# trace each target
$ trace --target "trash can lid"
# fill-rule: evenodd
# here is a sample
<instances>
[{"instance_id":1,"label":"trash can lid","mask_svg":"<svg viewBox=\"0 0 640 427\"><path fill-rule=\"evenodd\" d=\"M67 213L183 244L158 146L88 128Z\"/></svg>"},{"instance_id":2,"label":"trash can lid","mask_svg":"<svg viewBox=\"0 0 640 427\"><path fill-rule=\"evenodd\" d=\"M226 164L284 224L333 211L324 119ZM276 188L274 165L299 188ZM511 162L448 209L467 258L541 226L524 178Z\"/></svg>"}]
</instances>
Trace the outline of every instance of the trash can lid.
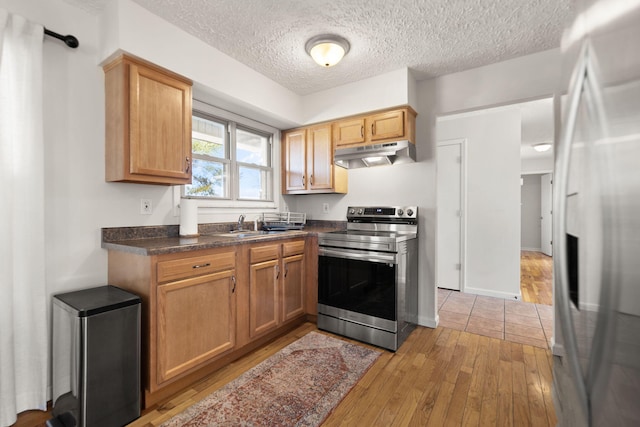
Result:
<instances>
[{"instance_id":1,"label":"trash can lid","mask_svg":"<svg viewBox=\"0 0 640 427\"><path fill-rule=\"evenodd\" d=\"M136 295L111 285L97 287L55 295L53 297L74 309L78 312L77 317L85 317L94 315L105 312L122 308L140 303L141 299Z\"/></svg>"}]
</instances>

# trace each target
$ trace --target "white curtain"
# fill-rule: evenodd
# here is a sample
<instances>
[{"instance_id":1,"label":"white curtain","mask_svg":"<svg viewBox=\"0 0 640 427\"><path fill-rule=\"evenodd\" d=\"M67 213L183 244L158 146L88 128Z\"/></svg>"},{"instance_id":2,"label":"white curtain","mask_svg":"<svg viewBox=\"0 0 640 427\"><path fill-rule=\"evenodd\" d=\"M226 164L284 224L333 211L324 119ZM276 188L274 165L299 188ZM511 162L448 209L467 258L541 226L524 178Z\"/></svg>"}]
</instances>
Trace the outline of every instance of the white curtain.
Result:
<instances>
[{"instance_id":1,"label":"white curtain","mask_svg":"<svg viewBox=\"0 0 640 427\"><path fill-rule=\"evenodd\" d=\"M42 87L43 27L0 8L0 311L0 427L15 423L17 413L30 409L42 409L46 407L47 394L48 338L44 261L44 174L42 102L43 92Z\"/></svg>"}]
</instances>

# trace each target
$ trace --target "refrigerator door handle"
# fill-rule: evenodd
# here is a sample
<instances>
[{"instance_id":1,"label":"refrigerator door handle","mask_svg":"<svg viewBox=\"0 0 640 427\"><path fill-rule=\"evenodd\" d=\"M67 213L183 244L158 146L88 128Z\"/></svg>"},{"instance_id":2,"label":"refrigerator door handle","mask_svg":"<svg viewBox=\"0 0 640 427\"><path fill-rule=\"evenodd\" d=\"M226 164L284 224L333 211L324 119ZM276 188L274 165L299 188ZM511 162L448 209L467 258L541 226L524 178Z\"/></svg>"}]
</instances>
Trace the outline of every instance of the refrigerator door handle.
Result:
<instances>
[{"instance_id":1,"label":"refrigerator door handle","mask_svg":"<svg viewBox=\"0 0 640 427\"><path fill-rule=\"evenodd\" d=\"M553 238L556 248L554 252L553 263L558 309L566 356L569 364L568 368L580 401L583 406L583 413L588 414L588 399L582 371L578 358L578 349L576 335L573 324L570 304L568 280L567 257L566 214L570 157L572 143L574 139L580 103L587 74L588 48L586 43L582 48L572 75L569 88L567 114L565 123L557 145L555 165L554 182L556 190L553 195L553 210L556 216Z\"/></svg>"},{"instance_id":2,"label":"refrigerator door handle","mask_svg":"<svg viewBox=\"0 0 640 427\"><path fill-rule=\"evenodd\" d=\"M606 204L601 200L596 203L600 210L599 227L602 235L598 236L600 243L594 246L600 250L599 263L600 290L598 315L589 358L587 377L587 392L591 399L600 399L605 397L597 395L604 389L598 387L598 381L607 381L608 375L608 365L605 361L613 359L613 354L615 331L615 309L619 287L619 269L615 264L618 255L612 241L611 235L616 232L610 219L616 217L612 203ZM600 141L606 141L609 136L608 125L602 91L599 82L596 60L592 52L586 62L585 95L584 99L588 103L589 111L594 118L600 133L599 137ZM598 178L592 185L597 186L597 195L611 194L609 177L612 172L608 150L596 150L597 146L602 144L596 143L591 156L597 159L595 167ZM621 238L616 235L614 240Z\"/></svg>"}]
</instances>

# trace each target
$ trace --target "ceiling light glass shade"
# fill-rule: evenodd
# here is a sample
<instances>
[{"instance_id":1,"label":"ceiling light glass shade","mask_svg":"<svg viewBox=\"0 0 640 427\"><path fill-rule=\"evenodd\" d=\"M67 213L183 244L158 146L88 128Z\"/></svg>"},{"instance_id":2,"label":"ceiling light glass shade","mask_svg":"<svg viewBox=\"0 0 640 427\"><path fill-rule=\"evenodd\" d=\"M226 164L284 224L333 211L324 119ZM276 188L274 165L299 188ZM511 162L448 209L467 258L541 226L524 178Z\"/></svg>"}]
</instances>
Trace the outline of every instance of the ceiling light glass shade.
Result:
<instances>
[{"instance_id":1,"label":"ceiling light glass shade","mask_svg":"<svg viewBox=\"0 0 640 427\"><path fill-rule=\"evenodd\" d=\"M552 144L550 143L542 143L534 145L533 146L534 150L535 150L538 152L544 152L549 150L552 146Z\"/></svg>"},{"instance_id":2,"label":"ceiling light glass shade","mask_svg":"<svg viewBox=\"0 0 640 427\"><path fill-rule=\"evenodd\" d=\"M334 35L321 35L311 39L306 43L305 48L308 54L313 58L315 62L324 67L331 67L339 62L349 50L349 43L344 38Z\"/></svg>"}]
</instances>

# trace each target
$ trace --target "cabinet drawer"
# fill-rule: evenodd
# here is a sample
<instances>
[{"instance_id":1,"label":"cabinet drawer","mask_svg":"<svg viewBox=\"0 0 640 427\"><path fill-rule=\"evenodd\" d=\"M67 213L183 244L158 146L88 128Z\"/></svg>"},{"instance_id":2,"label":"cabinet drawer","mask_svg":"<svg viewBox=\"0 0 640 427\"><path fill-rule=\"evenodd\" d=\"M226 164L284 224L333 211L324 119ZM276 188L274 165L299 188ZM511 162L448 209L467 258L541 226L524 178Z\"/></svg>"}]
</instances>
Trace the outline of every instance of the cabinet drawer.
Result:
<instances>
[{"instance_id":1,"label":"cabinet drawer","mask_svg":"<svg viewBox=\"0 0 640 427\"><path fill-rule=\"evenodd\" d=\"M274 244L272 245L268 245L250 248L250 263L252 264L274 259L277 259L279 255L279 244Z\"/></svg>"},{"instance_id":2,"label":"cabinet drawer","mask_svg":"<svg viewBox=\"0 0 640 427\"><path fill-rule=\"evenodd\" d=\"M288 242L283 244L283 257L286 257L290 256L304 253L305 241L301 240L299 241Z\"/></svg>"},{"instance_id":3,"label":"cabinet drawer","mask_svg":"<svg viewBox=\"0 0 640 427\"><path fill-rule=\"evenodd\" d=\"M235 251L230 252L226 252L187 258L158 262L157 267L157 280L159 283L203 275L226 270L234 269L236 260Z\"/></svg>"}]
</instances>

